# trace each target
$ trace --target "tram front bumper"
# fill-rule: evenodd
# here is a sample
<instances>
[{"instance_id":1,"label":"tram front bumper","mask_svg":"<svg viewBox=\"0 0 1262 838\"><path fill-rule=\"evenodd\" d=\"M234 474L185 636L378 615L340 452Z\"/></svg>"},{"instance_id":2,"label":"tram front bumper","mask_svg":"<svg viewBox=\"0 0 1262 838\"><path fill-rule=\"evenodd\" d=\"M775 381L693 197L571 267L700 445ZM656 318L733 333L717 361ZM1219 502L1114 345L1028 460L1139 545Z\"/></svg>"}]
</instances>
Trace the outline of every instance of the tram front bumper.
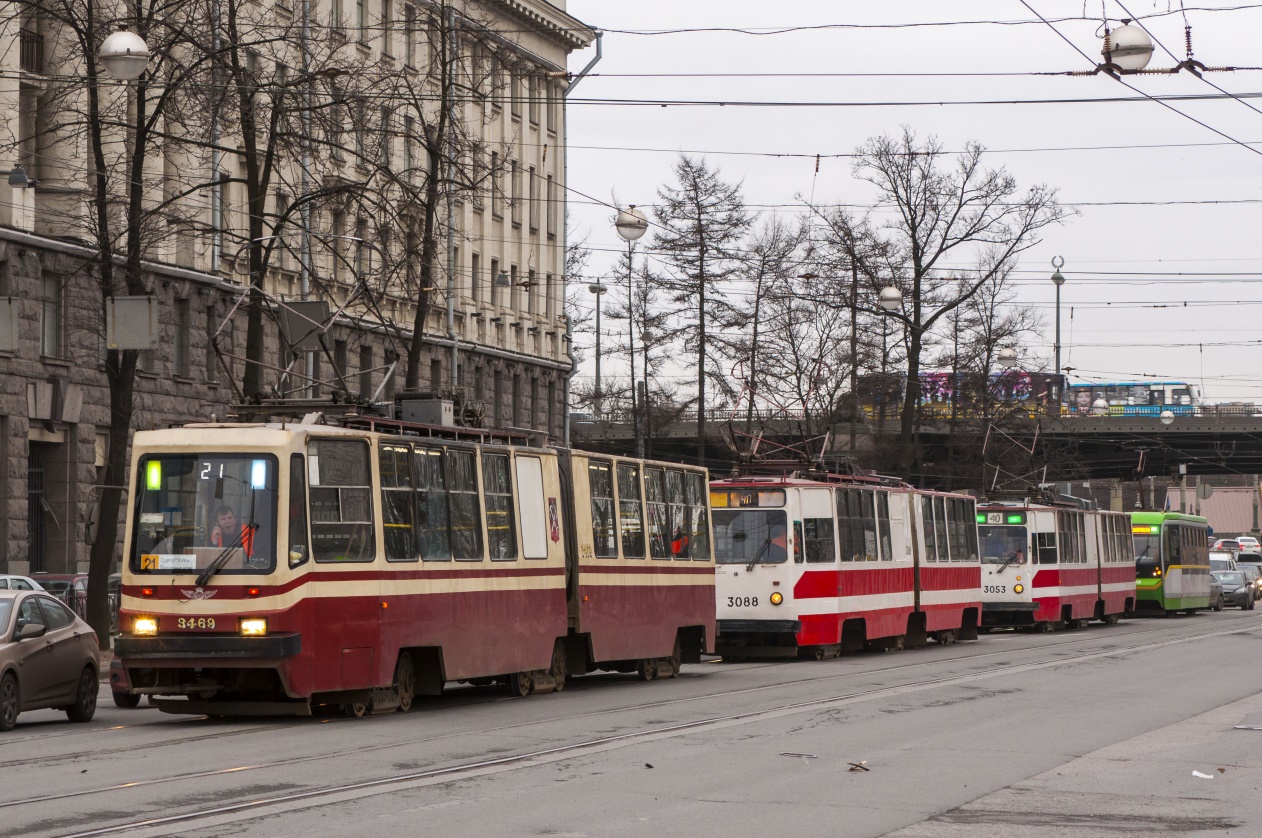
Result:
<instances>
[{"instance_id":1,"label":"tram front bumper","mask_svg":"<svg viewBox=\"0 0 1262 838\"><path fill-rule=\"evenodd\" d=\"M115 642L115 653L126 662L139 661L177 660L261 660L291 658L301 652L301 637L298 633L269 635L260 637L244 637L237 635L171 635L147 637L118 637Z\"/></svg>"}]
</instances>

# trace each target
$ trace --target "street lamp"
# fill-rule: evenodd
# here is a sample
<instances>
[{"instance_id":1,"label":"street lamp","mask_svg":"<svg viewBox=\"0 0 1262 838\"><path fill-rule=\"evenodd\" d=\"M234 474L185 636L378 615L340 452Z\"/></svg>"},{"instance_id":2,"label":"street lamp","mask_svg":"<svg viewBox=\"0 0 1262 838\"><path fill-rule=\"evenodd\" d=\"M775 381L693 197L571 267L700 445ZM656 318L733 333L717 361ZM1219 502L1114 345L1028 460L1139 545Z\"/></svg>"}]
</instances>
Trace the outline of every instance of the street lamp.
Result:
<instances>
[{"instance_id":1,"label":"street lamp","mask_svg":"<svg viewBox=\"0 0 1262 838\"><path fill-rule=\"evenodd\" d=\"M121 26L118 31L111 34L105 39L98 51L98 57L105 70L116 79L125 80L136 80L145 72L150 56L146 42L138 35Z\"/></svg>"},{"instance_id":2,"label":"street lamp","mask_svg":"<svg viewBox=\"0 0 1262 838\"><path fill-rule=\"evenodd\" d=\"M1061 395L1063 391L1062 383L1061 356L1061 324L1060 301L1060 289L1066 278L1061 274L1060 269L1064 264L1064 259L1057 255L1051 260L1054 270L1051 280L1055 287L1055 316L1054 373L1056 377L1056 405L1061 405Z\"/></svg>"},{"instance_id":3,"label":"street lamp","mask_svg":"<svg viewBox=\"0 0 1262 838\"><path fill-rule=\"evenodd\" d=\"M601 418L603 414L602 404L601 351L600 343L601 337L601 297L608 291L607 287L600 283L589 284L588 290L596 296L596 323L595 372L595 392L594 396L595 410L597 418Z\"/></svg>"},{"instance_id":4,"label":"street lamp","mask_svg":"<svg viewBox=\"0 0 1262 838\"><path fill-rule=\"evenodd\" d=\"M1141 26L1131 25L1130 20L1124 20L1122 26L1111 32L1106 31L1102 52L1105 68L1113 67L1123 73L1136 73L1142 71L1151 60L1154 50L1153 42Z\"/></svg>"},{"instance_id":5,"label":"street lamp","mask_svg":"<svg viewBox=\"0 0 1262 838\"><path fill-rule=\"evenodd\" d=\"M1107 415L1109 412L1109 403L1103 398L1098 398L1092 403L1091 412L1094 416L1101 417Z\"/></svg>"},{"instance_id":6,"label":"street lamp","mask_svg":"<svg viewBox=\"0 0 1262 838\"><path fill-rule=\"evenodd\" d=\"M892 286L888 286L881 290L878 301L881 308L887 312L892 312L901 307L903 297L900 290Z\"/></svg>"},{"instance_id":7,"label":"street lamp","mask_svg":"<svg viewBox=\"0 0 1262 838\"><path fill-rule=\"evenodd\" d=\"M1159 417L1162 424L1168 426L1174 422L1175 416L1173 412L1167 409L1162 411Z\"/></svg>"},{"instance_id":8,"label":"street lamp","mask_svg":"<svg viewBox=\"0 0 1262 838\"><path fill-rule=\"evenodd\" d=\"M627 209L619 212L614 223L617 233L627 244L627 256L628 264L627 275L630 371L633 427L637 456L643 457L645 443L641 432L636 385L634 336L635 328L635 305L633 293L633 252L634 242L642 237L648 229L648 221L644 214L633 205L629 205ZM647 361L645 372L647 377ZM647 380L645 387L647 393Z\"/></svg>"},{"instance_id":9,"label":"street lamp","mask_svg":"<svg viewBox=\"0 0 1262 838\"><path fill-rule=\"evenodd\" d=\"M1005 348L998 351L997 361L1000 366L1005 369L1010 369L1016 365L1018 358L1016 350L1011 348Z\"/></svg>"}]
</instances>

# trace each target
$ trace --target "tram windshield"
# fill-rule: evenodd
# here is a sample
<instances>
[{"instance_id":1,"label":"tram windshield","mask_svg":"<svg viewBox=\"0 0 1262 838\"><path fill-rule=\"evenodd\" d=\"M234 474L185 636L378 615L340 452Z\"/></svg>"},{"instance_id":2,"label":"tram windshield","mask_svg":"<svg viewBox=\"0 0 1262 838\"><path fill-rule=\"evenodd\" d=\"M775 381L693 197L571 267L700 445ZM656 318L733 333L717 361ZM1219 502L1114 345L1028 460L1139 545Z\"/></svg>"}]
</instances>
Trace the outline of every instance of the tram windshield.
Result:
<instances>
[{"instance_id":1,"label":"tram windshield","mask_svg":"<svg viewBox=\"0 0 1262 838\"><path fill-rule=\"evenodd\" d=\"M1026 527L1009 526L979 525L978 529L982 550L982 562L989 564L1023 564L1027 562L1028 540Z\"/></svg>"},{"instance_id":2,"label":"tram windshield","mask_svg":"<svg viewBox=\"0 0 1262 838\"><path fill-rule=\"evenodd\" d=\"M277 468L275 456L256 454L144 455L139 461L130 563L131 571L148 574L194 573L216 566L217 573L268 573L275 567L277 491Z\"/></svg>"},{"instance_id":3,"label":"tram windshield","mask_svg":"<svg viewBox=\"0 0 1262 838\"><path fill-rule=\"evenodd\" d=\"M1154 532L1150 534L1137 533L1133 534L1133 540L1136 559L1136 577L1140 579L1151 578L1158 578L1162 575L1161 568L1161 541L1159 532Z\"/></svg>"},{"instance_id":4,"label":"tram windshield","mask_svg":"<svg viewBox=\"0 0 1262 838\"><path fill-rule=\"evenodd\" d=\"M716 561L721 564L778 564L787 561L787 514L783 511L759 510L744 510L738 511L716 509L712 510Z\"/></svg>"}]
</instances>

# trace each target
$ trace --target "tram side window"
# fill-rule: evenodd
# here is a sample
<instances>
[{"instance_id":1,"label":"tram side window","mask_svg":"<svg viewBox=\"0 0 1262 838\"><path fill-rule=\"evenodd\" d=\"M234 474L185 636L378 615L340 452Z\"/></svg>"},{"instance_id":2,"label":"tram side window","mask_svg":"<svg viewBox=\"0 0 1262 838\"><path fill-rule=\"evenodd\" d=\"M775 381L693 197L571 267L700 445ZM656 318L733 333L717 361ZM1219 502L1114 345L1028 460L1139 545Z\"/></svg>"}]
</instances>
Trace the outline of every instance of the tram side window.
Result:
<instances>
[{"instance_id":1,"label":"tram side window","mask_svg":"<svg viewBox=\"0 0 1262 838\"><path fill-rule=\"evenodd\" d=\"M386 557L388 561L415 561L417 557L412 489L411 447L407 444L383 443L379 447L379 454L381 481L381 496Z\"/></svg>"},{"instance_id":2,"label":"tram side window","mask_svg":"<svg viewBox=\"0 0 1262 838\"><path fill-rule=\"evenodd\" d=\"M802 522L803 528L803 539L805 546L805 559L807 563L831 563L835 561L836 551L834 524L832 518L804 518Z\"/></svg>"},{"instance_id":3,"label":"tram side window","mask_svg":"<svg viewBox=\"0 0 1262 838\"><path fill-rule=\"evenodd\" d=\"M304 458L302 454L292 454L290 466L289 507L289 536L288 559L291 568L304 564L308 560L310 553L307 525L307 505Z\"/></svg>"},{"instance_id":4,"label":"tram side window","mask_svg":"<svg viewBox=\"0 0 1262 838\"><path fill-rule=\"evenodd\" d=\"M935 530L933 518L933 507L932 498L924 495L921 499L921 521L925 544L925 561L932 562L937 562L937 548Z\"/></svg>"},{"instance_id":5,"label":"tram side window","mask_svg":"<svg viewBox=\"0 0 1262 838\"><path fill-rule=\"evenodd\" d=\"M673 558L687 558L687 549L689 540L682 472L669 469L666 473L666 485L669 514L670 553Z\"/></svg>"},{"instance_id":6,"label":"tram side window","mask_svg":"<svg viewBox=\"0 0 1262 838\"><path fill-rule=\"evenodd\" d=\"M863 557L865 561L878 561L878 544L877 523L874 502L874 493L870 491L861 491L861 510L863 518L862 524L863 528Z\"/></svg>"},{"instance_id":7,"label":"tram side window","mask_svg":"<svg viewBox=\"0 0 1262 838\"><path fill-rule=\"evenodd\" d=\"M669 559L670 555L668 510L666 500L665 472L661 469L655 468L645 468L645 485L648 513L649 552L652 559Z\"/></svg>"},{"instance_id":8,"label":"tram side window","mask_svg":"<svg viewBox=\"0 0 1262 838\"><path fill-rule=\"evenodd\" d=\"M841 561L851 562L860 560L862 555L862 525L858 492L853 490L837 490L837 515L840 527L839 538Z\"/></svg>"},{"instance_id":9,"label":"tram side window","mask_svg":"<svg viewBox=\"0 0 1262 838\"><path fill-rule=\"evenodd\" d=\"M449 502L453 552L455 560L478 561L483 559L482 527L476 468L476 457L473 452L447 449L446 475Z\"/></svg>"},{"instance_id":10,"label":"tram side window","mask_svg":"<svg viewBox=\"0 0 1262 838\"><path fill-rule=\"evenodd\" d=\"M967 521L965 517L967 506L966 502L958 498L951 498L946 501L948 512L951 546L951 561L970 561L970 556ZM975 552L971 555L976 556Z\"/></svg>"},{"instance_id":11,"label":"tram side window","mask_svg":"<svg viewBox=\"0 0 1262 838\"><path fill-rule=\"evenodd\" d=\"M865 530L863 512L863 493L859 490L850 490L848 503L850 518L850 549L852 561L864 561L866 556Z\"/></svg>"},{"instance_id":12,"label":"tram side window","mask_svg":"<svg viewBox=\"0 0 1262 838\"><path fill-rule=\"evenodd\" d=\"M375 550L373 528L369 452L367 444L360 440L311 440L308 447L308 461L313 551L314 558L319 562L368 562L374 559Z\"/></svg>"},{"instance_id":13,"label":"tram side window","mask_svg":"<svg viewBox=\"0 0 1262 838\"><path fill-rule=\"evenodd\" d=\"M882 560L889 561L894 559L892 547L891 533L889 515L889 497L888 492L880 491L876 493L876 507L879 539L880 543L880 556Z\"/></svg>"},{"instance_id":14,"label":"tram side window","mask_svg":"<svg viewBox=\"0 0 1262 838\"><path fill-rule=\"evenodd\" d=\"M976 521L976 510L975 503L971 500L960 500L961 504L965 531L968 561L980 561L980 551Z\"/></svg>"},{"instance_id":15,"label":"tram side window","mask_svg":"<svg viewBox=\"0 0 1262 838\"><path fill-rule=\"evenodd\" d=\"M944 499L940 496L935 496L933 500L935 527L935 542L937 546L939 561L948 561L950 545L947 528Z\"/></svg>"},{"instance_id":16,"label":"tram side window","mask_svg":"<svg viewBox=\"0 0 1262 838\"><path fill-rule=\"evenodd\" d=\"M1052 532L1037 532L1035 538L1035 543L1037 550L1037 561L1041 564L1055 564L1057 561L1057 547L1056 534Z\"/></svg>"},{"instance_id":17,"label":"tram side window","mask_svg":"<svg viewBox=\"0 0 1262 838\"><path fill-rule=\"evenodd\" d=\"M618 558L617 527L614 510L613 467L609 461L588 461L588 480L591 510L592 532L595 556L599 558Z\"/></svg>"},{"instance_id":18,"label":"tram side window","mask_svg":"<svg viewBox=\"0 0 1262 838\"><path fill-rule=\"evenodd\" d=\"M644 514L639 465L620 463L617 466L617 487L619 502L619 519L623 557L630 559L645 559Z\"/></svg>"},{"instance_id":19,"label":"tram side window","mask_svg":"<svg viewBox=\"0 0 1262 838\"><path fill-rule=\"evenodd\" d=\"M490 559L497 561L515 560L518 554L516 529L514 517L512 482L508 454L483 454L482 463L486 513L487 543Z\"/></svg>"},{"instance_id":20,"label":"tram side window","mask_svg":"<svg viewBox=\"0 0 1262 838\"><path fill-rule=\"evenodd\" d=\"M693 472L684 474L689 517L689 541L687 555L691 560L709 561L710 559L708 498L708 492L704 474Z\"/></svg>"},{"instance_id":21,"label":"tram side window","mask_svg":"<svg viewBox=\"0 0 1262 838\"><path fill-rule=\"evenodd\" d=\"M1075 520L1079 545L1079 563L1088 563L1086 516L1082 512L1075 514Z\"/></svg>"},{"instance_id":22,"label":"tram side window","mask_svg":"<svg viewBox=\"0 0 1262 838\"><path fill-rule=\"evenodd\" d=\"M1175 526L1168 526L1164 535L1167 535L1162 540L1164 545L1165 561L1167 565L1177 565L1181 564L1182 552L1182 528Z\"/></svg>"},{"instance_id":23,"label":"tram side window","mask_svg":"<svg viewBox=\"0 0 1262 838\"><path fill-rule=\"evenodd\" d=\"M450 561L452 557L450 533L450 517L446 487L443 449L439 448L426 448L417 446L413 456L416 509L415 518L420 555L424 561Z\"/></svg>"}]
</instances>

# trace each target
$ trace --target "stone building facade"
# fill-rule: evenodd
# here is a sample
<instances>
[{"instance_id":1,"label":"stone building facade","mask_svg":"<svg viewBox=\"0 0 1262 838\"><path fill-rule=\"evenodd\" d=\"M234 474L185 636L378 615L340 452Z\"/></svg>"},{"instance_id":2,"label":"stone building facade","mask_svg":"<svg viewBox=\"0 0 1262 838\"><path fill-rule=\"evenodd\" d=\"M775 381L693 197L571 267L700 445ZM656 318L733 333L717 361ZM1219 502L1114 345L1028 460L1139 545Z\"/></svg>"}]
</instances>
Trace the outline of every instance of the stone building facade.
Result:
<instances>
[{"instance_id":1,"label":"stone building facade","mask_svg":"<svg viewBox=\"0 0 1262 838\"><path fill-rule=\"evenodd\" d=\"M30 178L39 178L33 189L0 184L0 573L86 571L109 424L101 289L94 278L95 255L69 207L87 191L86 151L75 132L57 143L28 136L49 114L38 112L54 35L29 15L15 15L0 32L0 145ZM564 310L564 72L567 54L591 41L594 33L565 13L564 4L532 0L490 0L478 4L479 20L503 29L505 89L519 92L482 107L487 117L476 120L487 146L500 152L503 176L455 204L455 246L443 256L423 346L421 389L467 401L492 426L525 428L561 437L571 361ZM145 254L144 285L160 309L161 336L155 348L142 353L136 377L133 431L225 415L242 378L246 322L237 305L246 285L244 260L231 258L226 231L240 233L245 195L236 183L225 183L210 200L195 204L187 231L156 242ZM348 309L330 322L321 351L294 353L271 318L265 321L265 361L271 368L265 380L273 395L391 397L403 384L402 363L417 301L396 290L385 293L371 309ZM432 6L422 0L316 0L313 6L353 34L355 16L383 22L353 45L365 65L390 61L389 18L422 21ZM335 311L347 301L353 277L340 285L337 246L316 254L311 269L319 286ZM274 301L298 299L298 264L282 257L264 281ZM361 232L356 221L323 206L311 215L312 233L344 238ZM386 154L409 155L406 121L393 123ZM234 178L241 163L227 154L213 163ZM187 160L167 172L211 162ZM451 375L454 343L460 372ZM300 377L307 370L319 383L313 386ZM291 4L271 0L283 13Z\"/></svg>"}]
</instances>

